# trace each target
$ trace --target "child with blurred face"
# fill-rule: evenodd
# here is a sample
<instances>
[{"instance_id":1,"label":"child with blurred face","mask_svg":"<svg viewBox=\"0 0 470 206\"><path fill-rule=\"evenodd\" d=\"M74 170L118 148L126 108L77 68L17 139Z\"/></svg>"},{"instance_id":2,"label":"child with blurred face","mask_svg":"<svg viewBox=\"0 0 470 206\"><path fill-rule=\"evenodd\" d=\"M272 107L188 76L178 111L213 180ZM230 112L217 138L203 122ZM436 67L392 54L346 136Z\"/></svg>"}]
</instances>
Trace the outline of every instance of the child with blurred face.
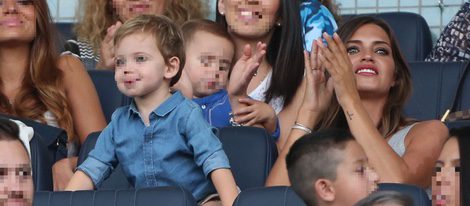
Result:
<instances>
[{"instance_id":1,"label":"child with blurred face","mask_svg":"<svg viewBox=\"0 0 470 206\"><path fill-rule=\"evenodd\" d=\"M193 20L186 23L182 26L183 35L185 40L186 52L187 59L181 79L177 84L176 88L182 90L183 94L189 98L193 98L193 101L200 105L206 120L213 126L219 128L232 126L233 120L230 115L232 110L229 97L226 88L231 67L233 63L235 48L233 43L227 31L214 22L207 20ZM270 131L274 137L279 137L278 130ZM269 125L276 129L276 123L274 120L274 125Z\"/></svg>"},{"instance_id":2,"label":"child with blurred face","mask_svg":"<svg viewBox=\"0 0 470 206\"><path fill-rule=\"evenodd\" d=\"M23 144L19 137L19 128L14 122L4 119L0 119L0 206L31 206L33 198L33 182L31 174L31 164L29 156L25 146Z\"/></svg>"},{"instance_id":3,"label":"child with blurred face","mask_svg":"<svg viewBox=\"0 0 470 206\"><path fill-rule=\"evenodd\" d=\"M316 206L331 205L344 206L353 205L360 200L372 192L377 188L378 176L368 165L368 159L362 147L356 142L348 131L337 129L326 129L311 134L307 134L295 142L286 158L288 173L292 187L309 206Z\"/></svg>"},{"instance_id":4,"label":"child with blurred face","mask_svg":"<svg viewBox=\"0 0 470 206\"><path fill-rule=\"evenodd\" d=\"M438 159L436 162L435 170L436 172L432 179L432 204L436 206L452 205L453 206L460 206L464 197L461 195L466 186L463 184L461 188L461 179L463 172L461 169L461 156L465 154L465 151L460 150L462 146L467 144L468 138L470 134L470 126L458 129L454 129L450 131L450 138L445 143Z\"/></svg>"}]
</instances>

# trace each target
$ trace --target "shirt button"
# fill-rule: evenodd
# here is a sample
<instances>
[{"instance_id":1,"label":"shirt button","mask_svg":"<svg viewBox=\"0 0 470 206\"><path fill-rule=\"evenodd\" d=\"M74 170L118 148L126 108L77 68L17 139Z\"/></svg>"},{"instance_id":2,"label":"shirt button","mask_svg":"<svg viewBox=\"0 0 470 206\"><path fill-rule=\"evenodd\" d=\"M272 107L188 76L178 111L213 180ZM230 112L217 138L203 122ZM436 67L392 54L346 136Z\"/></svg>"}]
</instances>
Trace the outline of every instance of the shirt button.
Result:
<instances>
[{"instance_id":1,"label":"shirt button","mask_svg":"<svg viewBox=\"0 0 470 206\"><path fill-rule=\"evenodd\" d=\"M206 105L201 105L202 110L203 109L206 109Z\"/></svg>"}]
</instances>

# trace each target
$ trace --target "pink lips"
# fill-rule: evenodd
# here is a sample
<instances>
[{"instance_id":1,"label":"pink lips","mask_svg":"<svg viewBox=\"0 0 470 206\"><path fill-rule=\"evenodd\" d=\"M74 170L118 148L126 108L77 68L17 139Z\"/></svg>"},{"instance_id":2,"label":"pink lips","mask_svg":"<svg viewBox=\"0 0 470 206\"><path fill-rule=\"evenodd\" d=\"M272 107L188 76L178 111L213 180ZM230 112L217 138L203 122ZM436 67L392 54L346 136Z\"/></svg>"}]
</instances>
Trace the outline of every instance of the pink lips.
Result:
<instances>
[{"instance_id":1,"label":"pink lips","mask_svg":"<svg viewBox=\"0 0 470 206\"><path fill-rule=\"evenodd\" d=\"M377 67L374 65L368 64L366 65L362 65L356 68L358 69L355 70L355 74L366 76L374 76L379 74Z\"/></svg>"},{"instance_id":2,"label":"pink lips","mask_svg":"<svg viewBox=\"0 0 470 206\"><path fill-rule=\"evenodd\" d=\"M147 11L150 7L150 5L148 4L135 4L131 6L130 10L133 12L143 12Z\"/></svg>"},{"instance_id":3,"label":"pink lips","mask_svg":"<svg viewBox=\"0 0 470 206\"><path fill-rule=\"evenodd\" d=\"M0 25L4 26L13 27L21 25L23 23L20 19L16 18L6 18L0 21Z\"/></svg>"}]
</instances>

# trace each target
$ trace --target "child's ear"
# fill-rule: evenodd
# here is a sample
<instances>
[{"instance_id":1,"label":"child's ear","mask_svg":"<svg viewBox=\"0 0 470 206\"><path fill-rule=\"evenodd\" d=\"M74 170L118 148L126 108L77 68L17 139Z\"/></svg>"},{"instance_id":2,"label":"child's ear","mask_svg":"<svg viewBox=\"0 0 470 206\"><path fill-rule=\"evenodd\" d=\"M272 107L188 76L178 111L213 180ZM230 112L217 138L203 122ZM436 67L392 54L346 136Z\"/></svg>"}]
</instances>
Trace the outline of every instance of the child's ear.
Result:
<instances>
[{"instance_id":1,"label":"child's ear","mask_svg":"<svg viewBox=\"0 0 470 206\"><path fill-rule=\"evenodd\" d=\"M320 200L323 202L333 202L335 199L335 189L332 181L331 181L327 179L319 179L312 183L319 201Z\"/></svg>"},{"instance_id":2,"label":"child's ear","mask_svg":"<svg viewBox=\"0 0 470 206\"><path fill-rule=\"evenodd\" d=\"M226 12L225 9L224 0L218 0L218 4L217 5L218 11L220 15L224 16Z\"/></svg>"},{"instance_id":3,"label":"child's ear","mask_svg":"<svg viewBox=\"0 0 470 206\"><path fill-rule=\"evenodd\" d=\"M178 73L180 65L180 61L178 57L171 57L168 61L168 63L165 68L166 68L165 70L164 77L167 79L171 79Z\"/></svg>"}]
</instances>

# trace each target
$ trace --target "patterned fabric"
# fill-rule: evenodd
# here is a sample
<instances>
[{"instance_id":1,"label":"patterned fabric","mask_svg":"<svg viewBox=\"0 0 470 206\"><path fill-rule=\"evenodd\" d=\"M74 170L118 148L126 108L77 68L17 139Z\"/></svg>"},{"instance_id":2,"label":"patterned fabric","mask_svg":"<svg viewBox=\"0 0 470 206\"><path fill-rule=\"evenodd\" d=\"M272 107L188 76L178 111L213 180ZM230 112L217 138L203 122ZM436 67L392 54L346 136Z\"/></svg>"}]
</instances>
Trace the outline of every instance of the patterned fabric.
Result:
<instances>
[{"instance_id":1,"label":"patterned fabric","mask_svg":"<svg viewBox=\"0 0 470 206\"><path fill-rule=\"evenodd\" d=\"M92 46L88 43L84 41L73 39L69 39L71 40L67 40L66 45L64 46L67 51L62 54L64 54L71 53L80 59L85 66L86 70L92 70L96 69L96 66L100 60L99 54L95 53Z\"/></svg>"},{"instance_id":2,"label":"patterned fabric","mask_svg":"<svg viewBox=\"0 0 470 206\"><path fill-rule=\"evenodd\" d=\"M435 47L433 49L430 54L425 60L426 61L440 62L457 61L470 61L470 2L466 2L453 18L443 31L440 36Z\"/></svg>"},{"instance_id":3,"label":"patterned fabric","mask_svg":"<svg viewBox=\"0 0 470 206\"><path fill-rule=\"evenodd\" d=\"M321 36L324 31L331 35L336 31L338 27L334 18L330 11L317 0L302 0L300 7L301 18L302 22L302 27L304 38L304 47L307 51L311 52L311 46L313 41Z\"/></svg>"},{"instance_id":4,"label":"patterned fabric","mask_svg":"<svg viewBox=\"0 0 470 206\"><path fill-rule=\"evenodd\" d=\"M465 120L470 119L470 110L465 110L463 111L459 111L452 113L448 115L447 120L450 121Z\"/></svg>"}]
</instances>

